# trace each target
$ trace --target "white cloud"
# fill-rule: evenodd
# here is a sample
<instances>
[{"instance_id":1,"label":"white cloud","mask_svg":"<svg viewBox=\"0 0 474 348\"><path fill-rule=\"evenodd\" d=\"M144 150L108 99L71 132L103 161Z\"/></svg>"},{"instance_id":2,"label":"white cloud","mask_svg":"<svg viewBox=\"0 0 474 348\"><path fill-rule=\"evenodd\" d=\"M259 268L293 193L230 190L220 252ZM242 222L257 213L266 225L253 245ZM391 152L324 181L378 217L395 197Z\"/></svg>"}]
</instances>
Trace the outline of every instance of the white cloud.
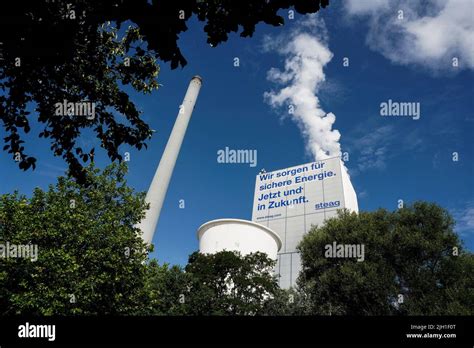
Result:
<instances>
[{"instance_id":1,"label":"white cloud","mask_svg":"<svg viewBox=\"0 0 474 348\"><path fill-rule=\"evenodd\" d=\"M67 171L67 168L62 166L58 166L45 162L40 162L38 166L38 174L44 176L55 179L60 176L65 176Z\"/></svg>"},{"instance_id":2,"label":"white cloud","mask_svg":"<svg viewBox=\"0 0 474 348\"><path fill-rule=\"evenodd\" d=\"M443 70L452 69L452 59L455 57L459 59L459 68L474 69L474 0L437 0L425 3L416 1L400 0L380 0L376 1L348 0L345 4L346 13L352 17L369 18L369 31L367 37L367 43L371 49L379 52L394 63L407 65L412 64L421 65L436 70ZM399 10L403 11L403 19L398 18Z\"/></svg>"},{"instance_id":3,"label":"white cloud","mask_svg":"<svg viewBox=\"0 0 474 348\"><path fill-rule=\"evenodd\" d=\"M379 125L371 116L357 125L353 126L351 132L347 133L344 139L344 151L349 152L351 166L350 167L351 175L357 175L368 170L378 170L383 171L392 160L401 154L406 153L414 154L416 152L421 152L426 151L426 143L422 140L423 134L419 128L408 129L400 128L393 124L387 125Z\"/></svg>"},{"instance_id":4,"label":"white cloud","mask_svg":"<svg viewBox=\"0 0 474 348\"><path fill-rule=\"evenodd\" d=\"M470 233L474 232L474 202L469 202L464 209L458 210L453 211L453 215L456 221L456 231L462 234Z\"/></svg>"},{"instance_id":5,"label":"white cloud","mask_svg":"<svg viewBox=\"0 0 474 348\"><path fill-rule=\"evenodd\" d=\"M267 78L271 81L282 86L280 90L273 90L264 94L265 101L275 108L286 106L286 110L299 127L306 141L307 150L318 160L340 155L340 133L332 128L336 118L333 113L327 113L321 108L317 94L320 84L325 81L325 75L323 69L333 56L332 52L327 47L327 35L324 23L313 15L301 23L288 35L281 35L274 38L268 37L264 39L264 49L268 51L275 51L286 58L283 71L272 67L267 74Z\"/></svg>"},{"instance_id":6,"label":"white cloud","mask_svg":"<svg viewBox=\"0 0 474 348\"><path fill-rule=\"evenodd\" d=\"M356 169L351 170L351 174L356 174L365 170L372 169L377 169L381 170L386 168L387 152L388 148L391 144L394 137L394 126L382 126L367 133L363 136L355 140L350 147L352 151L360 153L357 159L357 165Z\"/></svg>"},{"instance_id":7,"label":"white cloud","mask_svg":"<svg viewBox=\"0 0 474 348\"><path fill-rule=\"evenodd\" d=\"M388 9L389 5L389 0L366 0L350 1L350 0L346 2L346 10L351 14L357 15L370 14L382 10Z\"/></svg>"}]
</instances>

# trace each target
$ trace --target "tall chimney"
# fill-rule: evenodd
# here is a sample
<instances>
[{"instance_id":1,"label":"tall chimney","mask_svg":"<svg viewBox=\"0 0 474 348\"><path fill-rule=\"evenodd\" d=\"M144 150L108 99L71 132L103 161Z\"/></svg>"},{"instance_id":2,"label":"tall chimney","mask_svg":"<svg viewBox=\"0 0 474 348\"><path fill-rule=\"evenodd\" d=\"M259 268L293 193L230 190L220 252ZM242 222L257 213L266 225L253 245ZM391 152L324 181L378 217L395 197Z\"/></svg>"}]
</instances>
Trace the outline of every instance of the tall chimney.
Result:
<instances>
[{"instance_id":1,"label":"tall chimney","mask_svg":"<svg viewBox=\"0 0 474 348\"><path fill-rule=\"evenodd\" d=\"M151 244L153 237L163 204L172 174L192 113L197 98L202 84L202 79L198 76L194 76L190 82L184 100L180 106L177 118L153 179L146 196L146 202L150 204L150 208L147 210L145 218L136 226L142 230L142 238L147 244Z\"/></svg>"}]
</instances>

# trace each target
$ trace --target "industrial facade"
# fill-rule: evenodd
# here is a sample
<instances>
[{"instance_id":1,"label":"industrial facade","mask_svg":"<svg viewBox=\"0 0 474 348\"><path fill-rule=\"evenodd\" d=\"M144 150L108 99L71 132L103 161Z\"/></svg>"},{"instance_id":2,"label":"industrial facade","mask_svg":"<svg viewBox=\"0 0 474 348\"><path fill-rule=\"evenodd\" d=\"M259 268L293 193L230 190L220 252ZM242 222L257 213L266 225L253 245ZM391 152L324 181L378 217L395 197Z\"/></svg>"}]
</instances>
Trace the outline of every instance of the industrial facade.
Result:
<instances>
[{"instance_id":1,"label":"industrial facade","mask_svg":"<svg viewBox=\"0 0 474 348\"><path fill-rule=\"evenodd\" d=\"M346 208L352 211L358 212L357 198L346 169L339 157L328 159L257 175L256 180L252 220L275 231L279 236L282 242L282 246L279 252L275 271L279 278L279 285L283 288L288 288L296 284L296 280L301 269L301 262L300 255L296 248L303 237L313 225L321 225L327 219L336 215L337 209Z\"/></svg>"}]
</instances>

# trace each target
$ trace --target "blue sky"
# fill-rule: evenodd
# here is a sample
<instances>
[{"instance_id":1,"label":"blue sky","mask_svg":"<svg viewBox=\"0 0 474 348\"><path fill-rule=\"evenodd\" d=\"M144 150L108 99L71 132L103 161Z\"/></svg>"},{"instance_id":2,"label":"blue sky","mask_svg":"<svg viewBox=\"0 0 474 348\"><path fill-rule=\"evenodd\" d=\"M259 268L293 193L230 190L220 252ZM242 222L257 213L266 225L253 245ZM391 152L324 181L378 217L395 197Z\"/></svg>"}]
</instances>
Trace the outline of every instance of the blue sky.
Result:
<instances>
[{"instance_id":1,"label":"blue sky","mask_svg":"<svg viewBox=\"0 0 474 348\"><path fill-rule=\"evenodd\" d=\"M474 250L473 128L474 87L472 65L463 49L464 43L448 47L442 55L432 46L446 41L444 37L429 45L424 42L424 31L419 25L422 13L408 19L407 30L415 30L415 42L403 41L387 51L389 37L375 37L392 30L380 15L390 15L389 10L382 7L377 15L350 2L345 5L333 3L318 16L324 20L328 35L324 42L333 57L323 68L325 79L319 86L317 92L321 109L337 116L332 128L339 130L341 151L349 153L348 167L358 197L360 210L371 211L380 207L396 210L398 198L408 203L418 200L435 202L448 209L458 221L457 231L469 249ZM163 86L151 95L131 94L147 122L156 130L147 150L137 151L123 146L120 152L130 151L128 183L138 191L147 190L167 141L190 78L197 74L203 77L203 85L175 168L154 240L156 257L162 262L185 264L189 254L198 249L196 230L202 223L217 218L251 218L255 176L261 168L275 170L312 161L313 157L297 123L281 109L272 108L264 99L264 93L282 87L267 79L267 73L272 67L283 70L285 57L274 51L264 49L265 40L283 38L302 23L305 17L296 14L294 20L287 20L284 27L258 26L253 37L244 39L233 33L227 42L215 48L208 46L202 24L193 19L188 24L190 29L180 37L179 45L189 64L183 69L172 70L163 62L158 79ZM25 147L40 162L36 171L22 172L5 153L0 158L1 193L11 192L16 189L29 196L35 187L47 188L67 168L62 160L51 155L47 141L36 138L39 127L33 127ZM407 117L381 117L380 103L389 100L405 102L420 102L422 116L417 120ZM227 146L232 149L257 149L258 163L255 168L245 164L223 164L217 162L217 152ZM460 56L460 67L452 69L445 57ZM82 139L84 145L98 147L98 142L88 135ZM105 153L99 153L95 162L102 167L108 163ZM459 153L459 162L452 161L452 152ZM349 57L349 67L343 67L343 57ZM179 199L185 199L185 209L179 209ZM240 67L234 67L234 57L239 57ZM450 18L439 16L442 24Z\"/></svg>"}]
</instances>

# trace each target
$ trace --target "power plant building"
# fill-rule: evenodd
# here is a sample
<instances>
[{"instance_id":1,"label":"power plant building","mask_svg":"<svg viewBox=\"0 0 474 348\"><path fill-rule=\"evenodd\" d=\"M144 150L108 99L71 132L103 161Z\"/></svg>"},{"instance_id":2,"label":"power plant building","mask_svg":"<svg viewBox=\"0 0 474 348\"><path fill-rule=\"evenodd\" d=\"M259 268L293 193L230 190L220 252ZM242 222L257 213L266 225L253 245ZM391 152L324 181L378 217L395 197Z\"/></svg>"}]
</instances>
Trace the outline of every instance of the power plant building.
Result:
<instances>
[{"instance_id":1,"label":"power plant building","mask_svg":"<svg viewBox=\"0 0 474 348\"><path fill-rule=\"evenodd\" d=\"M296 280L301 269L301 260L300 255L296 248L303 237L314 225L322 225L325 220L336 215L337 209L345 208L358 213L358 206L356 194L346 169L339 156L328 159L270 172L262 172L257 175L256 180L252 219L253 221L267 227L278 234L282 242L282 246L278 254L276 269L280 287L287 288L296 285Z\"/></svg>"},{"instance_id":2,"label":"power plant building","mask_svg":"<svg viewBox=\"0 0 474 348\"><path fill-rule=\"evenodd\" d=\"M238 251L243 255L258 251L266 253L271 258L277 260L276 270L281 288L288 288L294 285L301 269L301 259L297 247L305 234L315 225L322 225L325 220L336 215L337 209L345 208L358 213L357 198L346 169L339 157L335 157L275 171L259 173L256 178L252 221L237 219L221 219L207 222L198 229L199 248L201 253L214 253L224 250ZM145 199L151 205L145 217L137 226L141 231L143 240L150 245L152 241L174 167L203 81L198 75L191 79L176 121Z\"/></svg>"}]
</instances>

